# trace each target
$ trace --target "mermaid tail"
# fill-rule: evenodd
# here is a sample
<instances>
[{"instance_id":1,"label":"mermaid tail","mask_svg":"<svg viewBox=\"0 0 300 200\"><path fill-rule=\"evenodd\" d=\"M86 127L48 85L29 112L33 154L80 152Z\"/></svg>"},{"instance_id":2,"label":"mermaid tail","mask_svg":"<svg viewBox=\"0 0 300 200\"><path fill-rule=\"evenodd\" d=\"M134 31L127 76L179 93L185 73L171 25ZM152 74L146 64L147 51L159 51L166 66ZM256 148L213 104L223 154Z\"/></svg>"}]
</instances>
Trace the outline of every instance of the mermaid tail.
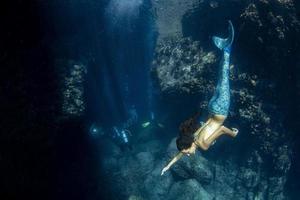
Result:
<instances>
[{"instance_id":1,"label":"mermaid tail","mask_svg":"<svg viewBox=\"0 0 300 200\"><path fill-rule=\"evenodd\" d=\"M211 114L216 115L220 115L227 116L228 114L230 103L230 87L229 82L230 56L231 46L233 42L234 38L234 29L232 24L230 20L229 22L229 36L226 38L222 38L214 36L213 39L214 44L221 50L223 51L223 57L221 63L221 67L219 75L219 79L215 92L208 105L208 109Z\"/></svg>"},{"instance_id":2,"label":"mermaid tail","mask_svg":"<svg viewBox=\"0 0 300 200\"><path fill-rule=\"evenodd\" d=\"M230 53L230 49L234 39L234 28L231 21L229 19L229 24L228 28L229 32L229 36L226 38L221 38L216 36L212 36L214 37L212 38L215 45L221 50L229 51Z\"/></svg>"}]
</instances>

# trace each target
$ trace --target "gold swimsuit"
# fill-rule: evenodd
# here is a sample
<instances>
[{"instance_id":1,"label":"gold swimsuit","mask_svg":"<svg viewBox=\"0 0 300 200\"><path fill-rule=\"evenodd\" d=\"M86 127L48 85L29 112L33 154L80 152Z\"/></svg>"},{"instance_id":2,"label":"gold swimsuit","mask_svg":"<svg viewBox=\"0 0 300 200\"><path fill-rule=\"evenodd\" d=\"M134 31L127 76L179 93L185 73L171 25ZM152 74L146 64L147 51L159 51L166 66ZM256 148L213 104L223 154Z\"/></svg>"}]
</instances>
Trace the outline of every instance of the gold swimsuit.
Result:
<instances>
[{"instance_id":1,"label":"gold swimsuit","mask_svg":"<svg viewBox=\"0 0 300 200\"><path fill-rule=\"evenodd\" d=\"M215 140L219 137L224 134L227 134L233 137L237 136L236 135L236 133L234 133L230 130L222 125L226 117L227 116L215 115L213 117L208 120L205 124L194 133L194 143L200 148L204 150L207 150Z\"/></svg>"},{"instance_id":2,"label":"gold swimsuit","mask_svg":"<svg viewBox=\"0 0 300 200\"><path fill-rule=\"evenodd\" d=\"M213 126L209 123L205 123L200 129L195 132L194 137L194 143L200 148L204 150L207 150L209 148L210 144L210 143L207 142L208 138L209 138L214 135L214 134L216 131L220 126L211 127Z\"/></svg>"}]
</instances>

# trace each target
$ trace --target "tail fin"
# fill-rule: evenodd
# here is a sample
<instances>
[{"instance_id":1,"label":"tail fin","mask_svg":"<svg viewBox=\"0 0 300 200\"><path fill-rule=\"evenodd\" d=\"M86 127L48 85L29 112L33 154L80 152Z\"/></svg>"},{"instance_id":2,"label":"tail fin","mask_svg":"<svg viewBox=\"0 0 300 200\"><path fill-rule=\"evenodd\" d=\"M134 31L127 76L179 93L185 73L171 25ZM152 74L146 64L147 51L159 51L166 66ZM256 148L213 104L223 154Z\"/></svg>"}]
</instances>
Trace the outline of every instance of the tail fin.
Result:
<instances>
[{"instance_id":1,"label":"tail fin","mask_svg":"<svg viewBox=\"0 0 300 200\"><path fill-rule=\"evenodd\" d=\"M234 28L231 21L229 19L229 27L228 25L229 32L229 36L226 38L222 38L215 36L213 36L213 41L214 43L219 49L224 50L226 48L230 48L232 43L234 39Z\"/></svg>"}]
</instances>

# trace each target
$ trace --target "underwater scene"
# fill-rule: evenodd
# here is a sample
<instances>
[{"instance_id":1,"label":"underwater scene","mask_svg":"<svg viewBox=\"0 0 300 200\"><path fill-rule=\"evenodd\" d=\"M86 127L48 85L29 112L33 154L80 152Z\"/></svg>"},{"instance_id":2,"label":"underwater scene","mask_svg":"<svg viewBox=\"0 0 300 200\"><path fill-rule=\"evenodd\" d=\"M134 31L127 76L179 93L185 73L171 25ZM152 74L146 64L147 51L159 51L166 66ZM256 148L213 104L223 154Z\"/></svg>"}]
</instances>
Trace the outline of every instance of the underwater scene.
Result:
<instances>
[{"instance_id":1,"label":"underwater scene","mask_svg":"<svg viewBox=\"0 0 300 200\"><path fill-rule=\"evenodd\" d=\"M10 0L1 6L0 51L0 196L1 200L28 199L75 200L285 200L299 200L300 196L300 6L299 0L48 0Z\"/></svg>"}]
</instances>

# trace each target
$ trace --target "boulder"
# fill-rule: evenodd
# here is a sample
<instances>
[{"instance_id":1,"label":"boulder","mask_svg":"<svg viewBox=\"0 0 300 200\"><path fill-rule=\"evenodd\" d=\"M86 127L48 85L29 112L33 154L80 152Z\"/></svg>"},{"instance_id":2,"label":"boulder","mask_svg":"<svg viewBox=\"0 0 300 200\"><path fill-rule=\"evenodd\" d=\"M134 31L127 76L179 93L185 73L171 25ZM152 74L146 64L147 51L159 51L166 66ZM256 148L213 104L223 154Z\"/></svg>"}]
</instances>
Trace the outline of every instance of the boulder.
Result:
<instances>
[{"instance_id":1,"label":"boulder","mask_svg":"<svg viewBox=\"0 0 300 200\"><path fill-rule=\"evenodd\" d=\"M62 102L61 109L63 113L62 114L67 117L78 117L82 116L85 112L86 108L86 102L84 94L84 85L86 82L87 67L82 63L71 60L57 60L56 62L57 68L60 72L61 80L60 79L62 98Z\"/></svg>"},{"instance_id":2,"label":"boulder","mask_svg":"<svg viewBox=\"0 0 300 200\"><path fill-rule=\"evenodd\" d=\"M152 172L148 174L148 175L145 180L144 185L144 190L147 198L145 199L154 200L163 200L167 198L170 187L174 182L174 180L171 174L167 173L162 176L161 175L161 171L163 168L166 161L161 160L163 161L158 162Z\"/></svg>"},{"instance_id":3,"label":"boulder","mask_svg":"<svg viewBox=\"0 0 300 200\"><path fill-rule=\"evenodd\" d=\"M199 42L198 41L194 41L190 38L169 38L158 44L156 48L155 53L155 57L153 63L153 72L158 80L159 86L162 92L167 94L177 92L175 93L192 94L207 91L212 82L208 81L210 80L205 77L211 72L211 68L215 65L217 61L215 53L210 51L204 51Z\"/></svg>"},{"instance_id":4,"label":"boulder","mask_svg":"<svg viewBox=\"0 0 300 200\"><path fill-rule=\"evenodd\" d=\"M212 180L213 176L211 168L212 166L209 162L208 160L207 160L197 151L195 155L188 156L184 156L171 167L171 172L174 173L174 176L183 179L188 179L192 178L198 181L202 184L208 184ZM167 155L169 159L170 160L178 151L176 145L176 138L174 138L169 145L168 149L167 150Z\"/></svg>"},{"instance_id":5,"label":"boulder","mask_svg":"<svg viewBox=\"0 0 300 200\"><path fill-rule=\"evenodd\" d=\"M283 177L271 177L269 178L268 191L268 195L270 199L275 200L286 200L287 198L284 193L284 188L286 181L286 177L282 176Z\"/></svg>"},{"instance_id":6,"label":"boulder","mask_svg":"<svg viewBox=\"0 0 300 200\"><path fill-rule=\"evenodd\" d=\"M157 29L159 35L158 38L158 42L166 38L171 37L177 36L181 37L182 35L182 19L185 14L189 11L194 8L199 4L199 0L152 0L153 7L153 11L157 17L156 22Z\"/></svg>"},{"instance_id":7,"label":"boulder","mask_svg":"<svg viewBox=\"0 0 300 200\"><path fill-rule=\"evenodd\" d=\"M193 179L187 179L189 180L179 181L174 183L171 188L169 192L168 197L167 199L172 200L176 199L177 200L213 200L212 196L201 186L197 180Z\"/></svg>"},{"instance_id":8,"label":"boulder","mask_svg":"<svg viewBox=\"0 0 300 200\"><path fill-rule=\"evenodd\" d=\"M161 153L162 149L165 147L161 141L159 140L151 140L149 141L148 141L144 143L140 143L135 145L134 147L135 151L145 152L149 152L155 155Z\"/></svg>"},{"instance_id":9,"label":"boulder","mask_svg":"<svg viewBox=\"0 0 300 200\"><path fill-rule=\"evenodd\" d=\"M135 156L140 167L140 170L144 172L142 173L146 173L153 170L154 162L154 156L149 152L141 152L137 154L135 155L137 156Z\"/></svg>"}]
</instances>

